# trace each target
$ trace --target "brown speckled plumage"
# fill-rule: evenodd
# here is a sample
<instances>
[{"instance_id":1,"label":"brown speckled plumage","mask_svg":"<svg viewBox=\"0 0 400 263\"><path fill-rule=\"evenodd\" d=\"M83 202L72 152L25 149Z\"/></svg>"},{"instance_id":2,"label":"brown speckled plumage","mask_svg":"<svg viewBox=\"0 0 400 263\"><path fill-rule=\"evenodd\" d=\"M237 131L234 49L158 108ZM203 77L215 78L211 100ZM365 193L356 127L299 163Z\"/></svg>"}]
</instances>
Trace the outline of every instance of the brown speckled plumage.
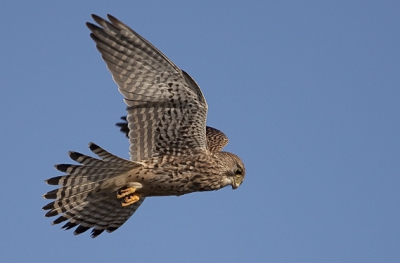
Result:
<instances>
[{"instance_id":1,"label":"brown speckled plumage","mask_svg":"<svg viewBox=\"0 0 400 263\"><path fill-rule=\"evenodd\" d=\"M92 227L92 237L96 237L104 231L111 232L119 228L137 209L147 197L154 196L182 195L194 192L217 190L229 185L235 189L242 183L245 173L245 168L240 158L231 153L220 151L229 141L221 131L205 125L208 105L199 86L187 73L181 70L155 47L137 33L115 18L108 15L109 22L93 14L93 18L99 26L87 22L93 39L127 104L128 115L121 118L125 121L117 124L130 140L130 160L121 159L90 142L89 149L100 158L95 158L75 152L69 152L69 156L80 165L60 164L55 168L67 174L45 180L49 185L59 185L61 187L45 194L43 198L55 200L42 208L48 210L45 217L60 215L52 224L68 221L62 228L69 229L77 226L74 233L79 235Z\"/></svg>"}]
</instances>

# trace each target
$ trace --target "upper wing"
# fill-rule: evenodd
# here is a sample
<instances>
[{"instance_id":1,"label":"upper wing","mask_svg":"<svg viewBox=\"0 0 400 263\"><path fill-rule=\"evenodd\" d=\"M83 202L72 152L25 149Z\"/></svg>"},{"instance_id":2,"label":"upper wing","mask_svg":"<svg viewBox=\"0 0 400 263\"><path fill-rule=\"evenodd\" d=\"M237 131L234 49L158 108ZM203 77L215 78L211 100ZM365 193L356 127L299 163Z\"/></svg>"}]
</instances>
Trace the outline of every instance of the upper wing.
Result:
<instances>
[{"instance_id":1,"label":"upper wing","mask_svg":"<svg viewBox=\"0 0 400 263\"><path fill-rule=\"evenodd\" d=\"M130 28L112 16L108 15L109 22L95 15L91 16L101 27L87 22L87 26L92 31L91 36L107 65L124 98L127 108L128 114L127 118L129 130L131 160L135 161L166 154L180 155L184 153L206 149L207 145L206 138L206 125L207 103L198 85L187 73L181 70L154 46Z\"/></svg>"}]
</instances>

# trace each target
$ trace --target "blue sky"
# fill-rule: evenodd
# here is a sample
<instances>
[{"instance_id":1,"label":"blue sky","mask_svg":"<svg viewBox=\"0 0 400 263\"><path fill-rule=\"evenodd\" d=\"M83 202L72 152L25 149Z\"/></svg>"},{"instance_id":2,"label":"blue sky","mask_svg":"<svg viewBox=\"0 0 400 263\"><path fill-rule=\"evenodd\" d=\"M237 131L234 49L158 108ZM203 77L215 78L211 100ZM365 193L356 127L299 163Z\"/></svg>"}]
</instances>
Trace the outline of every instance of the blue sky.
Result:
<instances>
[{"instance_id":1,"label":"blue sky","mask_svg":"<svg viewBox=\"0 0 400 263\"><path fill-rule=\"evenodd\" d=\"M96 1L71 1L64 3L49 1L4 1L0 2L1 30L0 162L1 183L0 254L3 262L116 262L120 261L155 262L400 262L400 1L211 1L205 0L194 3L189 1L109 1L100 4ZM50 225L51 220L43 217L41 207L47 203L40 195L54 188L45 184L43 180L60 174L52 165L59 163L70 163L67 152L72 150L88 154L87 144L92 141L119 156L128 158L128 142L114 125L125 112L125 105L85 26L92 13L102 16L112 14L133 28L155 45L180 67L191 74L201 87L209 105L208 124L224 131L231 141L226 149L239 155L245 163L247 175L244 184L235 191L227 188L216 192L194 194L178 197L149 198L131 219L116 232L91 239L88 233L77 236Z\"/></svg>"}]
</instances>

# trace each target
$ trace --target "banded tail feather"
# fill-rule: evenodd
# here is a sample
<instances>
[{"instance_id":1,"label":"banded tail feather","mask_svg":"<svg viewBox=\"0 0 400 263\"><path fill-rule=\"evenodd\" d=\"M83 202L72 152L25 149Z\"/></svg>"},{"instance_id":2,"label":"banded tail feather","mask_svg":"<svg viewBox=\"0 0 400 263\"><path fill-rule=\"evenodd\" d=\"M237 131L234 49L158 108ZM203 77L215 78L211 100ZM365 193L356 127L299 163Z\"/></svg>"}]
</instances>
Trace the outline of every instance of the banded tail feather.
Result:
<instances>
[{"instance_id":1,"label":"banded tail feather","mask_svg":"<svg viewBox=\"0 0 400 263\"><path fill-rule=\"evenodd\" d=\"M69 152L70 158L80 164L79 165L67 164L60 164L55 166L56 169L67 174L51 178L45 181L50 185L60 185L60 188L50 191L42 196L46 199L56 199L43 207L44 210L48 210L44 217L51 217L61 215L51 224L58 224L65 221L69 221L62 228L67 230L77 226L74 232L75 235L80 234L93 227L91 237L96 237L105 231L110 232L114 231L120 227L136 210L144 200L144 197L136 203L128 207L122 207L120 203L105 185L107 184L118 176L141 166L141 164L120 158L110 153L93 143L89 143L90 150L99 157L99 159L76 152Z\"/></svg>"}]
</instances>

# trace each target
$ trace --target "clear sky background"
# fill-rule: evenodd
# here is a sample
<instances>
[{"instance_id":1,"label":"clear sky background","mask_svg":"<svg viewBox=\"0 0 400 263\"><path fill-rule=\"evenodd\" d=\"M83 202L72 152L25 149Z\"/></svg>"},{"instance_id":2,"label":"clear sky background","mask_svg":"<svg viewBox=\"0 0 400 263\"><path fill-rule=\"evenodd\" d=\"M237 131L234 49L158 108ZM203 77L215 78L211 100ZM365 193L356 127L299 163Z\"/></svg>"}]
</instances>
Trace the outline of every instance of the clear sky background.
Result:
<instances>
[{"instance_id":1,"label":"clear sky background","mask_svg":"<svg viewBox=\"0 0 400 263\"><path fill-rule=\"evenodd\" d=\"M0 1L0 110L0 208L0 261L5 262L377 262L400 262L400 1L152 1L143 1L5 1ZM209 105L208 124L224 131L231 141L226 149L243 158L247 173L244 184L234 192L229 188L215 192L199 193L178 197L149 198L131 219L113 234L104 233L92 240L87 232L79 236L50 225L52 220L44 217L41 207L47 203L40 195L54 188L43 183L48 178L61 174L53 168L54 164L71 162L66 154L70 150L90 154L87 144L92 141L119 156L128 158L128 142L114 125L125 112L125 105L85 26L92 13L100 15L112 14L143 35L180 67L191 74L202 88Z\"/></svg>"}]
</instances>

